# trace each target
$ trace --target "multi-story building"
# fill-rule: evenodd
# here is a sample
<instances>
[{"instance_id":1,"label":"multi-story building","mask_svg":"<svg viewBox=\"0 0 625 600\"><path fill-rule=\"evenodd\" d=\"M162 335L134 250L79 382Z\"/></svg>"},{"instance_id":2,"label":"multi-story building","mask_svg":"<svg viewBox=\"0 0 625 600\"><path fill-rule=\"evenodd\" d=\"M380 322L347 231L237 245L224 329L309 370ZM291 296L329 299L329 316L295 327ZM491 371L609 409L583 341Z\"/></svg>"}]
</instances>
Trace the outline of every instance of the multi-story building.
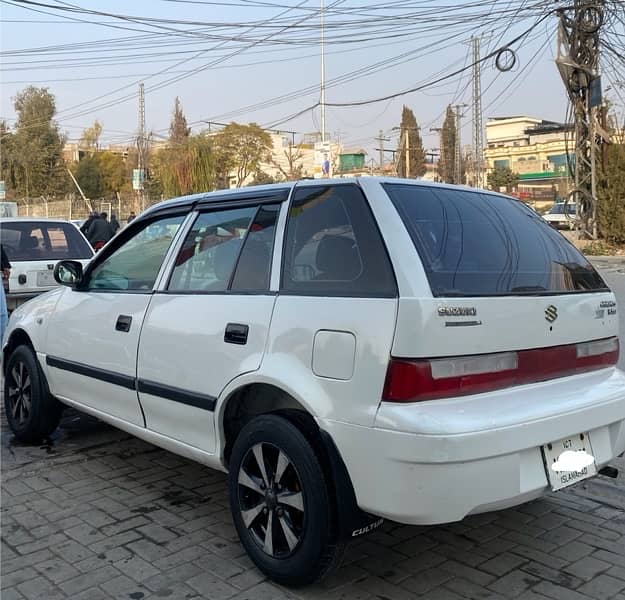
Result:
<instances>
[{"instance_id":1,"label":"multi-story building","mask_svg":"<svg viewBox=\"0 0 625 600\"><path fill-rule=\"evenodd\" d=\"M514 193L520 198L530 200L555 200L566 197L573 188L573 181L570 175L569 164L573 165L574 157L574 134L572 126L525 116L490 118L486 124L486 147L484 153L487 174L498 167L507 167L520 176Z\"/></svg>"}]
</instances>

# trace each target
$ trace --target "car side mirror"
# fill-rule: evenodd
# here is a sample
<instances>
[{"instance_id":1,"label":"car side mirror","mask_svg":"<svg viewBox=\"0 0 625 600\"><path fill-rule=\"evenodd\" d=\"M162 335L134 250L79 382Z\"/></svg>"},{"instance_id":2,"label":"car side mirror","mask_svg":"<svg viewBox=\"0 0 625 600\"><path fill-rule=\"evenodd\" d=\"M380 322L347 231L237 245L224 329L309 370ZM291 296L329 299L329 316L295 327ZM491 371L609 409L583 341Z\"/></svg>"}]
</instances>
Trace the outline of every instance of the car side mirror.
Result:
<instances>
[{"instance_id":1,"label":"car side mirror","mask_svg":"<svg viewBox=\"0 0 625 600\"><path fill-rule=\"evenodd\" d=\"M81 283L83 276L83 268L81 262L70 260L64 260L58 262L55 267L53 275L56 282L69 287L74 288Z\"/></svg>"}]
</instances>

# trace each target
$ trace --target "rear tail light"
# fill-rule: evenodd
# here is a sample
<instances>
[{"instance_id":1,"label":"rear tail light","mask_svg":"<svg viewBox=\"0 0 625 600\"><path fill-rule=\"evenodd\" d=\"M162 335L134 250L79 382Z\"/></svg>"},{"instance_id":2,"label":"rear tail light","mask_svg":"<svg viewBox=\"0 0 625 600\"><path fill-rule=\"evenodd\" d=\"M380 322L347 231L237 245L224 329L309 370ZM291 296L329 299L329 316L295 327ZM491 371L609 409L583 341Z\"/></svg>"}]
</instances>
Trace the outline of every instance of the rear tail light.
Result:
<instances>
[{"instance_id":1,"label":"rear tail light","mask_svg":"<svg viewBox=\"0 0 625 600\"><path fill-rule=\"evenodd\" d=\"M414 402L474 394L586 372L614 365L619 361L619 338L613 337L594 341L561 346L520 351L458 357L430 359L391 359L387 371L382 400L390 402Z\"/></svg>"}]
</instances>

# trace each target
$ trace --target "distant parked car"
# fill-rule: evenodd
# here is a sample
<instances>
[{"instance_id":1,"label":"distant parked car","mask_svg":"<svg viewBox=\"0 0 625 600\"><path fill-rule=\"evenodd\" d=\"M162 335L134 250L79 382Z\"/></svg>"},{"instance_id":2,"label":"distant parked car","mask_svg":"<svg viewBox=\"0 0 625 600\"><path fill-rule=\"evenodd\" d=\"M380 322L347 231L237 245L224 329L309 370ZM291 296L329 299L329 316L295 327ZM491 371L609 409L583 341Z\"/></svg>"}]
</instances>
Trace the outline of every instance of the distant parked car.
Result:
<instances>
[{"instance_id":1,"label":"distant parked car","mask_svg":"<svg viewBox=\"0 0 625 600\"><path fill-rule=\"evenodd\" d=\"M66 259L79 260L85 267L94 254L93 250L81 232L70 222L61 220L30 217L17 217L13 218L0 218L0 241L12 265L7 298L9 312L26 301L57 286L54 276L54 269L58 261Z\"/></svg>"},{"instance_id":2,"label":"distant parked car","mask_svg":"<svg viewBox=\"0 0 625 600\"><path fill-rule=\"evenodd\" d=\"M543 215L543 218L549 223L556 228L567 228L572 229L577 221L576 204L572 203L565 204L564 202L557 202L552 207L547 214Z\"/></svg>"},{"instance_id":3,"label":"distant parked car","mask_svg":"<svg viewBox=\"0 0 625 600\"><path fill-rule=\"evenodd\" d=\"M69 221L76 226L78 228L79 228L85 223L85 219L73 219Z\"/></svg>"}]
</instances>

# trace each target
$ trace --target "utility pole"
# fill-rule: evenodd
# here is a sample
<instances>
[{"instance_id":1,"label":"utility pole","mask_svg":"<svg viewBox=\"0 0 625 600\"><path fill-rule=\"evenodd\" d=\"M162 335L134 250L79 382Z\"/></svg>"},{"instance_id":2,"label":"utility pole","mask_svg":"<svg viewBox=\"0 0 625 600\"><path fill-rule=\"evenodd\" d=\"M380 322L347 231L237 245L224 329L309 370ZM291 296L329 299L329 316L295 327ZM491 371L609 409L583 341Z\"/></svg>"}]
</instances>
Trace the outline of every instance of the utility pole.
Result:
<instances>
[{"instance_id":1,"label":"utility pole","mask_svg":"<svg viewBox=\"0 0 625 600\"><path fill-rule=\"evenodd\" d=\"M379 148L376 149L379 150L379 164L381 171L384 164L384 141L390 141L390 138L383 136L383 130L379 130L379 135L375 140L379 142Z\"/></svg>"},{"instance_id":2,"label":"utility pole","mask_svg":"<svg viewBox=\"0 0 625 600\"><path fill-rule=\"evenodd\" d=\"M324 13L325 11L324 0L320 0L320 40L321 62L321 77L320 98L321 120L321 141L323 144L326 140L325 97L325 69L324 46L325 41L324 38Z\"/></svg>"},{"instance_id":3,"label":"utility pole","mask_svg":"<svg viewBox=\"0 0 625 600\"><path fill-rule=\"evenodd\" d=\"M604 130L598 123L601 104L601 81L599 73L599 33L604 19L603 0L574 0L573 7L559 10L558 51L556 62L572 104L575 123L575 188L569 196L576 204L576 210L580 217L581 227L588 236L596 240L598 234L597 227L597 163L601 141L606 142Z\"/></svg>"},{"instance_id":4,"label":"utility pole","mask_svg":"<svg viewBox=\"0 0 625 600\"><path fill-rule=\"evenodd\" d=\"M400 130L400 141L399 146L401 149L401 153L405 154L404 155L405 165L405 169L404 178L410 178L410 149L409 132L412 131L420 132L420 126L412 127L401 127L394 127L393 130Z\"/></svg>"},{"instance_id":5,"label":"utility pole","mask_svg":"<svg viewBox=\"0 0 625 600\"><path fill-rule=\"evenodd\" d=\"M463 115L461 113L462 109L468 105L465 104L455 104L456 130L455 150L454 169L454 184L462 184L462 163L461 140L461 119Z\"/></svg>"},{"instance_id":6,"label":"utility pole","mask_svg":"<svg viewBox=\"0 0 625 600\"><path fill-rule=\"evenodd\" d=\"M139 83L139 128L137 141L138 161L138 171L133 178L133 187L136 192L137 205L136 210L143 211L144 207L144 197L143 192L145 176L146 152L145 114L145 98L144 83Z\"/></svg>"},{"instance_id":7,"label":"utility pole","mask_svg":"<svg viewBox=\"0 0 625 600\"><path fill-rule=\"evenodd\" d=\"M435 181L441 181L440 173L441 165L441 160L443 156L443 137L442 132L443 130L441 126L436 128L430 128L430 133L438 133L439 141L439 152L438 173Z\"/></svg>"},{"instance_id":8,"label":"utility pole","mask_svg":"<svg viewBox=\"0 0 625 600\"><path fill-rule=\"evenodd\" d=\"M480 37L473 36L471 39L473 55L473 157L474 167L475 187L484 188L483 173L483 143L481 89Z\"/></svg>"},{"instance_id":9,"label":"utility pole","mask_svg":"<svg viewBox=\"0 0 625 600\"><path fill-rule=\"evenodd\" d=\"M395 175L398 175L397 170L396 166L397 166L396 158L396 154L400 152L399 150L382 148L383 151L384 152L388 152L392 154L392 163L395 168ZM381 148L375 148L375 150L380 150Z\"/></svg>"},{"instance_id":10,"label":"utility pole","mask_svg":"<svg viewBox=\"0 0 625 600\"><path fill-rule=\"evenodd\" d=\"M406 169L405 177L410 179L410 143L409 141L410 137L408 128L404 129L405 151L405 171Z\"/></svg>"}]
</instances>

